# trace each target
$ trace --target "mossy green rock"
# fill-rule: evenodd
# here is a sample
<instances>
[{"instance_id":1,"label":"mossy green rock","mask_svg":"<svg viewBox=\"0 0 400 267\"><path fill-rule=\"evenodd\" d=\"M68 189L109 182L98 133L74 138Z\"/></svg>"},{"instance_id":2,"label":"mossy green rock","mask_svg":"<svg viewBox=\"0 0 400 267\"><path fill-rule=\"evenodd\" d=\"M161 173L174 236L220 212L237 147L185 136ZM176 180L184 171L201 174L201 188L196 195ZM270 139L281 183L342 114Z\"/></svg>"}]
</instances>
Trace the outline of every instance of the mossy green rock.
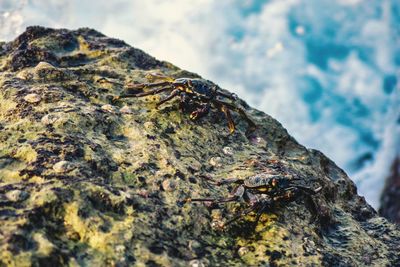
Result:
<instances>
[{"instance_id":1,"label":"mossy green rock","mask_svg":"<svg viewBox=\"0 0 400 267\"><path fill-rule=\"evenodd\" d=\"M398 228L381 217L357 194L356 187L343 171L321 153L298 144L275 119L242 103L259 127L250 137L245 135L247 124L234 112L238 130L230 136L223 114L213 109L209 115L197 121L190 120L189 116L179 110L178 100L168 102L158 109L154 107L160 95L126 100L113 104L112 97L121 94L125 84L146 82L146 75L154 72L177 78L198 76L156 59L118 40L107 37L91 29L57 30L39 27L30 27L14 41L2 44L0 50L0 266L78 265L99 266L318 266L400 266L400 233ZM193 197L223 197L229 194L228 187L217 187L210 182L210 177L215 180L234 177L241 178L270 170L291 173L301 178L304 185L314 188L322 186L322 191L313 197L301 196L291 203L284 203L266 211L256 223L256 214L251 213L222 230L213 226L227 219L246 207L246 203L231 203L214 210L205 203L189 203L184 200Z\"/></svg>"}]
</instances>

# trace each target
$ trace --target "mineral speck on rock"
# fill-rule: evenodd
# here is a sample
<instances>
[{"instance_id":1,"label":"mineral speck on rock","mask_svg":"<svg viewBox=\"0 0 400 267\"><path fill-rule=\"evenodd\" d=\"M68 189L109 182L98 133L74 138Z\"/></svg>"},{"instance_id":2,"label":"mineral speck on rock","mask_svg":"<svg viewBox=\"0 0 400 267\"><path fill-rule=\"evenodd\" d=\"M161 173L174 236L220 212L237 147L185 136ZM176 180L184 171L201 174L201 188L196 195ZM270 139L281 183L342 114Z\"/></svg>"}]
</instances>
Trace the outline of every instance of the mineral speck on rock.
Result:
<instances>
[{"instance_id":1,"label":"mineral speck on rock","mask_svg":"<svg viewBox=\"0 0 400 267\"><path fill-rule=\"evenodd\" d=\"M42 98L41 97L41 96L35 93L31 93L31 94L26 95L24 98L25 101L31 103L36 103L40 102Z\"/></svg>"},{"instance_id":2,"label":"mineral speck on rock","mask_svg":"<svg viewBox=\"0 0 400 267\"><path fill-rule=\"evenodd\" d=\"M130 107L129 109L129 107L125 105L125 106L122 107L119 111L123 114L131 114L133 113L131 109Z\"/></svg>"},{"instance_id":3,"label":"mineral speck on rock","mask_svg":"<svg viewBox=\"0 0 400 267\"><path fill-rule=\"evenodd\" d=\"M223 152L225 155L229 155L230 156L234 154L232 153L234 153L232 148L230 147L225 147L223 148Z\"/></svg>"},{"instance_id":4,"label":"mineral speck on rock","mask_svg":"<svg viewBox=\"0 0 400 267\"><path fill-rule=\"evenodd\" d=\"M71 162L65 161L60 161L53 165L53 170L58 173L63 173L68 172L74 169L75 167Z\"/></svg>"},{"instance_id":5,"label":"mineral speck on rock","mask_svg":"<svg viewBox=\"0 0 400 267\"><path fill-rule=\"evenodd\" d=\"M267 145L266 140L258 136L253 136L255 137L251 137L250 141L254 144L256 145L263 146L263 145Z\"/></svg>"},{"instance_id":6,"label":"mineral speck on rock","mask_svg":"<svg viewBox=\"0 0 400 267\"><path fill-rule=\"evenodd\" d=\"M201 248L201 244L198 241L194 240L190 240L189 243L189 249L193 251L197 250Z\"/></svg>"},{"instance_id":7,"label":"mineral speck on rock","mask_svg":"<svg viewBox=\"0 0 400 267\"><path fill-rule=\"evenodd\" d=\"M102 106L101 105L101 109L107 112L113 113L116 112L116 108L113 106L109 104L106 104Z\"/></svg>"},{"instance_id":8,"label":"mineral speck on rock","mask_svg":"<svg viewBox=\"0 0 400 267\"><path fill-rule=\"evenodd\" d=\"M51 114L46 114L48 115L43 116L41 120L42 123L46 125L49 125L55 123L58 119L59 121L59 117L57 115Z\"/></svg>"},{"instance_id":9,"label":"mineral speck on rock","mask_svg":"<svg viewBox=\"0 0 400 267\"><path fill-rule=\"evenodd\" d=\"M154 127L154 123L150 121L148 121L143 124L144 126L144 128L149 129L155 128Z\"/></svg>"},{"instance_id":10,"label":"mineral speck on rock","mask_svg":"<svg viewBox=\"0 0 400 267\"><path fill-rule=\"evenodd\" d=\"M196 260L193 260L189 262L189 266L194 267L205 267L205 266L201 260L194 259Z\"/></svg>"},{"instance_id":11,"label":"mineral speck on rock","mask_svg":"<svg viewBox=\"0 0 400 267\"><path fill-rule=\"evenodd\" d=\"M222 158L220 157L212 157L209 162L210 164L211 165L215 167L221 167L222 165Z\"/></svg>"},{"instance_id":12,"label":"mineral speck on rock","mask_svg":"<svg viewBox=\"0 0 400 267\"><path fill-rule=\"evenodd\" d=\"M209 114L197 120L190 120L190 108L196 108L196 100L183 109L178 96L157 108L156 103L168 95L170 90L141 98L121 99L115 103L110 100L124 93L124 84L150 82L149 73L157 73L173 78L201 78L168 62L160 61L120 40L110 38L92 29L84 28L72 31L52 28L30 27L16 39L1 46L0 59L0 266L281 266L400 266L400 233L398 227L380 216L358 195L356 186L337 165L320 152L303 147L273 118L238 101L257 124L257 130L246 136L247 124L237 112L231 111L237 128L234 134L227 134L227 122L219 107L212 105ZM249 211L250 203L237 199L224 203L188 201L195 198L226 199L234 189L239 190L236 184L217 185L219 180L232 178L243 179L264 172L289 177L296 177L301 185L320 190L317 194L299 194L295 201L274 200L259 214ZM229 220L242 213L235 222Z\"/></svg>"},{"instance_id":13,"label":"mineral speck on rock","mask_svg":"<svg viewBox=\"0 0 400 267\"><path fill-rule=\"evenodd\" d=\"M248 253L249 252L249 248L247 247L240 247L238 251L239 256L241 256L241 257Z\"/></svg>"},{"instance_id":14,"label":"mineral speck on rock","mask_svg":"<svg viewBox=\"0 0 400 267\"><path fill-rule=\"evenodd\" d=\"M13 202L16 202L24 200L28 197L28 193L24 191L20 190L11 190L13 191L8 191L6 194L7 199L8 199Z\"/></svg>"},{"instance_id":15,"label":"mineral speck on rock","mask_svg":"<svg viewBox=\"0 0 400 267\"><path fill-rule=\"evenodd\" d=\"M164 180L162 183L162 187L164 191L171 192L175 190L177 186L176 182L173 180Z\"/></svg>"}]
</instances>

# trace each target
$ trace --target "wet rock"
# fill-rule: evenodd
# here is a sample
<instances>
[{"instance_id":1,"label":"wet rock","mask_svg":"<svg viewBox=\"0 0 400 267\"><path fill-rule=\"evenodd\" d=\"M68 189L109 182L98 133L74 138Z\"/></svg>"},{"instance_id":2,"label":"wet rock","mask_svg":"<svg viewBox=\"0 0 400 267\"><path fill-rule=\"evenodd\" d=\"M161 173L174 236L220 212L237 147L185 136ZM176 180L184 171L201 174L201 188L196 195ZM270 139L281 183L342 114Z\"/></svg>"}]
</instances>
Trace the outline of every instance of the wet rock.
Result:
<instances>
[{"instance_id":1,"label":"wet rock","mask_svg":"<svg viewBox=\"0 0 400 267\"><path fill-rule=\"evenodd\" d=\"M146 82L149 73L155 72L175 78L199 76L158 60L120 40L109 38L94 30L85 28L74 31L31 27L14 41L1 45L0 62L0 266L78 266L295 266L399 266L400 233L397 227L381 217L358 195L355 185L338 166L321 153L298 144L276 120L243 104L257 123L257 131L246 137L246 123L238 123L236 133L227 137L227 124L219 110L213 107L207 116L193 122L187 113L179 108L179 98L174 99L156 109L155 104L164 94L142 98L124 99L111 105L111 98L124 92L122 84ZM228 203L188 202L190 198L225 199L237 185L217 185L219 179L238 178L243 179L261 172L275 173L287 177L297 177L303 186L322 189L315 195L301 195L293 202L277 201L261 213L251 212L232 222L233 217L250 207L245 201L232 201ZM232 112L233 119L238 122L243 119L236 112Z\"/></svg>"}]
</instances>

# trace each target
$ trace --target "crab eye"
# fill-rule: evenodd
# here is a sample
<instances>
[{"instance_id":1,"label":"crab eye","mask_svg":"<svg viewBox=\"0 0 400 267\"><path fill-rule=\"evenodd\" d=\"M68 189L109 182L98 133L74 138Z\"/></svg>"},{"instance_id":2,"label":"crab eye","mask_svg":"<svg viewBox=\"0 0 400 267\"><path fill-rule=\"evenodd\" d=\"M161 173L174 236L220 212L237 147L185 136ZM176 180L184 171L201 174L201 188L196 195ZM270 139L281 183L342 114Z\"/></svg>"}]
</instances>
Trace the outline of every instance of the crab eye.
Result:
<instances>
[{"instance_id":1,"label":"crab eye","mask_svg":"<svg viewBox=\"0 0 400 267\"><path fill-rule=\"evenodd\" d=\"M231 95L233 99L234 97L234 100L238 100L238 98L237 94L233 93Z\"/></svg>"}]
</instances>

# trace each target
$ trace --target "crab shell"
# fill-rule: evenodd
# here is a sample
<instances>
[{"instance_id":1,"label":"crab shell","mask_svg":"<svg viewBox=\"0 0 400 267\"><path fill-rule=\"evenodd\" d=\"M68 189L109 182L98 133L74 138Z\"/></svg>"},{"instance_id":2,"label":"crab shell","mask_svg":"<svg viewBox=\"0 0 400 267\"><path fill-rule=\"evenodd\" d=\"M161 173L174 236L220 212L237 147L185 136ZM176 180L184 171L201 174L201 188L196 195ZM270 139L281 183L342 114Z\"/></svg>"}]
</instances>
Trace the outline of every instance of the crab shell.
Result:
<instances>
[{"instance_id":1,"label":"crab shell","mask_svg":"<svg viewBox=\"0 0 400 267\"><path fill-rule=\"evenodd\" d=\"M213 84L209 81L202 79L177 78L174 82L174 83L179 84L185 84L188 88L186 89L187 93L189 93L202 98L209 100L213 99L217 93L217 86Z\"/></svg>"},{"instance_id":2,"label":"crab shell","mask_svg":"<svg viewBox=\"0 0 400 267\"><path fill-rule=\"evenodd\" d=\"M251 176L244 180L244 186L247 188L252 189L256 189L265 188L265 189L277 187L286 187L290 185L292 180L290 177L277 174L274 174L263 173L252 176Z\"/></svg>"}]
</instances>

